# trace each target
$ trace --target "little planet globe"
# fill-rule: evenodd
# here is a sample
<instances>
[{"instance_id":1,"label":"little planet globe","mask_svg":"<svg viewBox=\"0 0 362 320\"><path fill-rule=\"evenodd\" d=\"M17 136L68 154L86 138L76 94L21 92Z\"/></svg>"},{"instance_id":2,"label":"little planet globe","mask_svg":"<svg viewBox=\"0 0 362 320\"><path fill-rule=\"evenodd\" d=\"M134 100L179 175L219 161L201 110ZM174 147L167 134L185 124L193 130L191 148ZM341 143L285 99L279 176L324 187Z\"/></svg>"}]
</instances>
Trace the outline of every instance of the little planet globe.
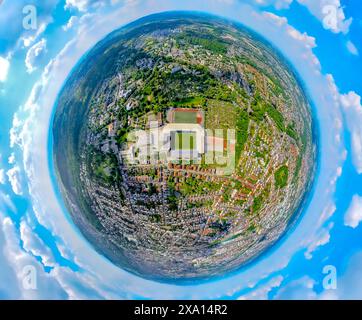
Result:
<instances>
[{"instance_id":1,"label":"little planet globe","mask_svg":"<svg viewBox=\"0 0 362 320\"><path fill-rule=\"evenodd\" d=\"M121 268L142 277L153 280L177 282L209 279L238 269L254 260L274 244L289 228L301 212L314 178L316 155L312 110L300 81L290 65L275 48L261 37L237 23L202 13L170 12L145 17L113 32L93 47L74 68L58 96L52 129L54 162L58 185L67 208L74 222L85 237L99 253Z\"/></svg>"}]
</instances>

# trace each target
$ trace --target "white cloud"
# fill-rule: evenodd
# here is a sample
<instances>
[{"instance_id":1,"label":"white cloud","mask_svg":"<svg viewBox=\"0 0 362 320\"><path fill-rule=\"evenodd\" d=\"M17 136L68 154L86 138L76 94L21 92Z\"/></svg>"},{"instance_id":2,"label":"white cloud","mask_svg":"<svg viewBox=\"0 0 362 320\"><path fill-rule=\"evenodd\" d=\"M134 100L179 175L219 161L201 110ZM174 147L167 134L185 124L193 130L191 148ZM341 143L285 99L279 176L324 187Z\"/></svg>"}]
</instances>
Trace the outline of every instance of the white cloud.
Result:
<instances>
[{"instance_id":1,"label":"white cloud","mask_svg":"<svg viewBox=\"0 0 362 320\"><path fill-rule=\"evenodd\" d=\"M313 37L308 35L306 32L302 33L293 27L289 26L287 28L287 33L293 38L305 44L306 48L311 49L316 47L316 39Z\"/></svg>"},{"instance_id":2,"label":"white cloud","mask_svg":"<svg viewBox=\"0 0 362 320\"><path fill-rule=\"evenodd\" d=\"M6 248L7 234L4 234L2 226L3 221L2 220L2 209L0 209L0 259L1 263L0 282L0 299L18 299L21 294L19 289L17 275L14 269L7 260L5 249ZM1 191L0 194L1 196ZM0 205L1 207L1 202Z\"/></svg>"},{"instance_id":3,"label":"white cloud","mask_svg":"<svg viewBox=\"0 0 362 320\"><path fill-rule=\"evenodd\" d=\"M328 222L333 215L336 211L336 205L332 202L328 204L327 204L324 209L320 215L318 222L319 227L320 226L322 226L327 222Z\"/></svg>"},{"instance_id":4,"label":"white cloud","mask_svg":"<svg viewBox=\"0 0 362 320\"><path fill-rule=\"evenodd\" d=\"M263 16L276 25L281 28L283 27L286 33L292 38L297 41L302 43L306 49L312 49L316 47L316 40L314 37L310 36L305 32L303 32L303 33L296 29L288 23L288 19L285 17L279 16L271 12L264 11Z\"/></svg>"},{"instance_id":5,"label":"white cloud","mask_svg":"<svg viewBox=\"0 0 362 320\"><path fill-rule=\"evenodd\" d=\"M283 9L288 8L293 1L294 0L254 0L255 3L259 5L265 6L270 5L274 5L276 9Z\"/></svg>"},{"instance_id":6,"label":"white cloud","mask_svg":"<svg viewBox=\"0 0 362 320\"><path fill-rule=\"evenodd\" d=\"M93 13L85 13L80 17L76 16L72 16L68 21L67 24L62 27L64 31L67 31L73 28L77 31L77 34L82 34L80 33L84 32L84 27L87 26L88 22L94 15ZM77 28L74 28L75 25L77 25Z\"/></svg>"},{"instance_id":7,"label":"white cloud","mask_svg":"<svg viewBox=\"0 0 362 320\"><path fill-rule=\"evenodd\" d=\"M306 259L312 259L312 253L313 253L320 247L329 243L330 239L330 230L332 229L334 224L330 223L328 227L320 230L318 233L317 237L315 237L308 247L307 250L304 255L305 255Z\"/></svg>"},{"instance_id":8,"label":"white cloud","mask_svg":"<svg viewBox=\"0 0 362 320\"><path fill-rule=\"evenodd\" d=\"M88 11L92 11L93 9L97 9L101 7L105 7L107 5L115 6L121 3L125 6L129 7L139 2L139 0L66 0L65 9L75 9L83 13ZM231 4L236 0L215 0L225 3Z\"/></svg>"},{"instance_id":9,"label":"white cloud","mask_svg":"<svg viewBox=\"0 0 362 320\"><path fill-rule=\"evenodd\" d=\"M4 169L0 169L0 184L5 184L6 182L6 178L5 171Z\"/></svg>"},{"instance_id":10,"label":"white cloud","mask_svg":"<svg viewBox=\"0 0 362 320\"><path fill-rule=\"evenodd\" d=\"M0 82L5 82L7 78L8 72L10 67L10 63L9 60L0 56Z\"/></svg>"},{"instance_id":11,"label":"white cloud","mask_svg":"<svg viewBox=\"0 0 362 320\"><path fill-rule=\"evenodd\" d=\"M301 278L290 282L278 292L274 299L287 300L313 300L317 299L317 295L314 290L315 282L311 277L305 276Z\"/></svg>"},{"instance_id":12,"label":"white cloud","mask_svg":"<svg viewBox=\"0 0 362 320\"><path fill-rule=\"evenodd\" d=\"M351 134L352 152L353 162L355 166L358 173L362 175L362 112L361 97L357 94L352 91L347 94L340 94L340 101L344 111L346 118L347 125Z\"/></svg>"},{"instance_id":13,"label":"white cloud","mask_svg":"<svg viewBox=\"0 0 362 320\"><path fill-rule=\"evenodd\" d=\"M344 217L344 224L352 228L357 228L362 220L362 197L355 195L352 199L352 201Z\"/></svg>"},{"instance_id":14,"label":"white cloud","mask_svg":"<svg viewBox=\"0 0 362 320\"><path fill-rule=\"evenodd\" d=\"M13 212L11 213L16 213L17 211L15 204L13 202L8 194L5 194L0 191L0 210L9 209Z\"/></svg>"},{"instance_id":15,"label":"white cloud","mask_svg":"<svg viewBox=\"0 0 362 320\"><path fill-rule=\"evenodd\" d=\"M269 12L263 12L264 17L268 18L271 21L276 25L279 27L280 27L284 26L288 24L288 21L286 17L279 16L273 13Z\"/></svg>"},{"instance_id":16,"label":"white cloud","mask_svg":"<svg viewBox=\"0 0 362 320\"><path fill-rule=\"evenodd\" d=\"M357 48L352 41L348 41L346 45L349 52L353 55L358 56L359 54L359 52Z\"/></svg>"},{"instance_id":17,"label":"white cloud","mask_svg":"<svg viewBox=\"0 0 362 320\"><path fill-rule=\"evenodd\" d=\"M65 8L72 8L70 7L76 8L80 11L86 11L87 8L89 4L89 0L66 0L66 3Z\"/></svg>"},{"instance_id":18,"label":"white cloud","mask_svg":"<svg viewBox=\"0 0 362 320\"><path fill-rule=\"evenodd\" d=\"M12 187L13 191L16 195L22 195L23 193L20 181L20 177L21 173L19 166L15 166L6 172L7 175L10 183Z\"/></svg>"},{"instance_id":19,"label":"white cloud","mask_svg":"<svg viewBox=\"0 0 362 320\"><path fill-rule=\"evenodd\" d=\"M23 127L23 123L19 118L18 114L16 112L13 117L12 127L10 130L10 146L11 148L15 146L16 145L21 145L21 132ZM9 159L9 163L15 161L15 158L13 157L14 153L13 152Z\"/></svg>"},{"instance_id":20,"label":"white cloud","mask_svg":"<svg viewBox=\"0 0 362 320\"><path fill-rule=\"evenodd\" d=\"M302 59L306 60L309 64L313 66L317 73L320 73L321 68L320 63L318 59L313 52L312 49L317 46L315 38L309 35L305 32L303 33L296 29L288 23L288 19L286 17L282 17L270 12L263 12L262 15L266 20L275 25L283 31L290 38L299 42L302 48L298 47L298 54Z\"/></svg>"},{"instance_id":21,"label":"white cloud","mask_svg":"<svg viewBox=\"0 0 362 320\"><path fill-rule=\"evenodd\" d=\"M38 59L45 53L46 49L46 40L43 38L38 42L31 47L26 54L25 63L27 70L28 73L31 73L36 70L37 66L36 65Z\"/></svg>"},{"instance_id":22,"label":"white cloud","mask_svg":"<svg viewBox=\"0 0 362 320\"><path fill-rule=\"evenodd\" d=\"M269 280L266 284L262 285L258 288L249 293L238 298L238 300L267 300L269 294L272 289L280 287L284 279L283 276L279 275Z\"/></svg>"},{"instance_id":23,"label":"white cloud","mask_svg":"<svg viewBox=\"0 0 362 320\"><path fill-rule=\"evenodd\" d=\"M0 215L0 222L1 232L4 236L5 242L1 251L4 255L5 259L1 260L3 265L7 264L13 271L16 278L11 283L11 288L7 288L5 291L17 289L17 296L13 297L16 299L67 299L68 296L53 276L44 272L43 265L36 260L32 255L23 250L20 244L20 238L16 227L9 217L5 217L5 218ZM24 267L34 267L36 284L36 290L26 290L23 286L24 276L25 278Z\"/></svg>"},{"instance_id":24,"label":"white cloud","mask_svg":"<svg viewBox=\"0 0 362 320\"><path fill-rule=\"evenodd\" d=\"M30 35L24 36L21 38L23 42L24 47L28 47L32 45L43 33L46 29L46 28L50 21L48 21L40 24L35 33Z\"/></svg>"},{"instance_id":25,"label":"white cloud","mask_svg":"<svg viewBox=\"0 0 362 320\"><path fill-rule=\"evenodd\" d=\"M301 5L305 6L309 11L313 15L322 23L325 28L335 33L348 33L350 26L352 22L352 18L347 19L345 15L343 7L341 4L340 0L295 0L297 2ZM289 7L294 0L258 0L254 0L254 4L255 3L262 6L273 5L277 9L284 9Z\"/></svg>"},{"instance_id":26,"label":"white cloud","mask_svg":"<svg viewBox=\"0 0 362 320\"><path fill-rule=\"evenodd\" d=\"M333 98L335 102L344 113L346 122L351 135L352 153L352 157L353 163L358 173L362 175L362 125L361 127L362 119L362 112L361 97L356 93L353 90L346 94L341 94L335 83L334 79L332 75L327 75L327 79ZM339 118L335 125L340 125L341 121ZM337 137L337 140L340 140L340 137Z\"/></svg>"},{"instance_id":27,"label":"white cloud","mask_svg":"<svg viewBox=\"0 0 362 320\"><path fill-rule=\"evenodd\" d=\"M67 9L71 8L75 8L81 12L84 12L88 11L91 7L96 8L100 6L103 6L107 3L115 4L119 1L105 0L66 0L66 3L65 8Z\"/></svg>"},{"instance_id":28,"label":"white cloud","mask_svg":"<svg viewBox=\"0 0 362 320\"><path fill-rule=\"evenodd\" d=\"M43 265L47 267L52 267L56 266L53 255L51 251L44 243L34 231L30 227L27 222L23 220L20 224L20 238L22 241L24 250L32 254L33 256L40 257Z\"/></svg>"},{"instance_id":29,"label":"white cloud","mask_svg":"<svg viewBox=\"0 0 362 320\"><path fill-rule=\"evenodd\" d=\"M10 164L14 164L15 162L15 154L13 153L12 152L8 159L8 163ZM14 123L13 124L14 126Z\"/></svg>"},{"instance_id":30,"label":"white cloud","mask_svg":"<svg viewBox=\"0 0 362 320\"><path fill-rule=\"evenodd\" d=\"M67 24L62 27L64 31L67 31L73 27L79 19L77 16L71 16L67 23Z\"/></svg>"},{"instance_id":31,"label":"white cloud","mask_svg":"<svg viewBox=\"0 0 362 320\"><path fill-rule=\"evenodd\" d=\"M301 4L307 7L310 12L322 22L324 27L330 30L335 33L348 33L350 26L352 22L352 18L347 19L345 15L343 7L340 0L296 0Z\"/></svg>"}]
</instances>

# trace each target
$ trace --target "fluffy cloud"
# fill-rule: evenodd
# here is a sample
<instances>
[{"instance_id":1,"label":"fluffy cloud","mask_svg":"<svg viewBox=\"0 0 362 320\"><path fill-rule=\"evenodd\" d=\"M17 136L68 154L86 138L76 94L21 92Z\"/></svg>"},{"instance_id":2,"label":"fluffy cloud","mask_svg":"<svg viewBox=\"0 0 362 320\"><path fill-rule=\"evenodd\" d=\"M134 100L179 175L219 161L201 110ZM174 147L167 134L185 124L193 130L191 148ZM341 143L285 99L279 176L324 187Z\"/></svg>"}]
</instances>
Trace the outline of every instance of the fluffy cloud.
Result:
<instances>
[{"instance_id":1,"label":"fluffy cloud","mask_svg":"<svg viewBox=\"0 0 362 320\"><path fill-rule=\"evenodd\" d=\"M362 175L362 125L361 127L362 119L362 112L361 97L356 93L353 90L346 94L341 94L335 83L334 79L332 75L327 75L327 80L334 100L343 111L345 116L346 123L350 132L351 136L352 156L353 163L358 173ZM339 118L336 124L340 125L341 121Z\"/></svg>"},{"instance_id":2,"label":"fluffy cloud","mask_svg":"<svg viewBox=\"0 0 362 320\"><path fill-rule=\"evenodd\" d=\"M31 47L26 54L25 63L27 70L28 73L31 73L36 70L36 66L37 60L41 58L41 56L45 53L46 49L46 40L43 38L38 42Z\"/></svg>"},{"instance_id":3,"label":"fluffy cloud","mask_svg":"<svg viewBox=\"0 0 362 320\"><path fill-rule=\"evenodd\" d=\"M16 195L22 195L23 193L20 180L21 171L19 167L20 166L15 166L6 172L7 175L10 183L12 187L13 191Z\"/></svg>"},{"instance_id":4,"label":"fluffy cloud","mask_svg":"<svg viewBox=\"0 0 362 320\"><path fill-rule=\"evenodd\" d=\"M304 45L306 49L312 49L316 47L316 39L313 37L308 35L306 32L302 33L298 30L288 24L288 21L286 17L282 17L277 15L270 12L263 12L264 17L265 17L275 24L279 27L284 28L287 34L288 35L292 38L300 42Z\"/></svg>"},{"instance_id":5,"label":"fluffy cloud","mask_svg":"<svg viewBox=\"0 0 362 320\"><path fill-rule=\"evenodd\" d=\"M301 5L305 6L310 12L313 15L319 20L320 20L324 27L325 28L335 33L348 33L350 26L352 22L352 18L347 19L342 6L340 0L254 0L254 3L261 5L274 5L276 9L281 9L288 8L293 1L297 2Z\"/></svg>"},{"instance_id":6,"label":"fluffy cloud","mask_svg":"<svg viewBox=\"0 0 362 320\"><path fill-rule=\"evenodd\" d=\"M36 257L40 257L43 265L47 267L54 267L55 265L54 259L53 255L51 251L44 243L34 231L30 227L27 222L23 220L20 225L20 238L22 241L24 250L30 253Z\"/></svg>"},{"instance_id":7,"label":"fluffy cloud","mask_svg":"<svg viewBox=\"0 0 362 320\"><path fill-rule=\"evenodd\" d=\"M80 11L83 12L89 11L90 7L95 7L102 6L110 1L104 0L66 0L66 3L65 8L75 8Z\"/></svg>"},{"instance_id":8,"label":"fluffy cloud","mask_svg":"<svg viewBox=\"0 0 362 320\"><path fill-rule=\"evenodd\" d=\"M21 241L14 224L10 218L0 216L0 222L1 232L4 236L4 243L2 247L2 253L4 254L4 258L2 258L2 265L7 266L12 269L15 275L15 279L13 279L11 288L7 288L4 292L9 292L9 290L18 292L14 298L19 299L65 299L69 297L59 285L55 278L45 272L42 265L37 261L35 257L23 250L20 245ZM34 271L34 277L36 289L30 289L25 286L24 287L26 272L30 267L33 273ZM2 298L8 298L6 296Z\"/></svg>"},{"instance_id":9,"label":"fluffy cloud","mask_svg":"<svg viewBox=\"0 0 362 320\"><path fill-rule=\"evenodd\" d=\"M85 13L80 17L76 16L72 16L68 21L67 24L62 27L64 31L67 31L73 28L77 31L77 34L80 34L84 32L85 31L84 28L86 28L88 24L88 23L94 16L94 14L92 13ZM74 28L75 24L78 27Z\"/></svg>"},{"instance_id":10,"label":"fluffy cloud","mask_svg":"<svg viewBox=\"0 0 362 320\"><path fill-rule=\"evenodd\" d=\"M269 12L263 12L264 17L265 17L271 21L272 22L279 27L280 27L288 25L288 21L286 17L279 16L273 13Z\"/></svg>"},{"instance_id":11,"label":"fluffy cloud","mask_svg":"<svg viewBox=\"0 0 362 320\"><path fill-rule=\"evenodd\" d=\"M10 65L10 64L9 60L0 56L0 82L5 82L7 78L8 73Z\"/></svg>"},{"instance_id":12,"label":"fluffy cloud","mask_svg":"<svg viewBox=\"0 0 362 320\"><path fill-rule=\"evenodd\" d=\"M5 171L4 169L0 169L0 184L5 184L6 182L6 178Z\"/></svg>"},{"instance_id":13,"label":"fluffy cloud","mask_svg":"<svg viewBox=\"0 0 362 320\"><path fill-rule=\"evenodd\" d=\"M288 8L291 3L294 1L292 0L254 0L255 3L259 5L274 5L276 9L281 9Z\"/></svg>"},{"instance_id":14,"label":"fluffy cloud","mask_svg":"<svg viewBox=\"0 0 362 320\"><path fill-rule=\"evenodd\" d=\"M332 201L326 205L319 216L319 219L315 223L316 228L313 233L311 232L309 237L302 240L303 246L307 248L304 253L305 258L309 260L313 258L313 253L322 246L328 244L331 238L330 232L334 225L330 220L336 211L336 205ZM332 188L334 188L337 180L336 176L339 176L339 169L337 169L337 174L331 178L330 183L333 183Z\"/></svg>"},{"instance_id":15,"label":"fluffy cloud","mask_svg":"<svg viewBox=\"0 0 362 320\"><path fill-rule=\"evenodd\" d=\"M15 154L13 153L12 152L8 159L8 163L10 164L14 164L15 162Z\"/></svg>"},{"instance_id":16,"label":"fluffy cloud","mask_svg":"<svg viewBox=\"0 0 362 320\"><path fill-rule=\"evenodd\" d=\"M239 300L266 300L269 298L269 294L272 289L280 287L284 279L283 276L279 275L271 279L265 284L254 290L250 293L242 296L237 299Z\"/></svg>"},{"instance_id":17,"label":"fluffy cloud","mask_svg":"<svg viewBox=\"0 0 362 320\"><path fill-rule=\"evenodd\" d=\"M319 73L321 68L320 63L318 59L313 52L312 49L316 47L316 40L314 37L310 36L305 32L303 33L296 29L288 23L288 19L286 17L282 17L270 12L263 12L262 15L266 20L275 25L283 31L290 38L299 42L302 49L298 48L300 57L305 60Z\"/></svg>"},{"instance_id":18,"label":"fluffy cloud","mask_svg":"<svg viewBox=\"0 0 362 320\"><path fill-rule=\"evenodd\" d=\"M1 213L2 213L2 209L0 209L0 259L1 263L0 282L0 299L18 299L21 294L19 288L18 281L16 273L14 269L7 261L6 253L4 249L5 249L7 238L8 235L3 233L3 225ZM1 201L0 206L1 208Z\"/></svg>"},{"instance_id":19,"label":"fluffy cloud","mask_svg":"<svg viewBox=\"0 0 362 320\"><path fill-rule=\"evenodd\" d=\"M73 8L71 7L78 9L80 11L86 11L86 10L88 6L90 1L88 0L66 0L66 3L65 8Z\"/></svg>"},{"instance_id":20,"label":"fluffy cloud","mask_svg":"<svg viewBox=\"0 0 362 320\"><path fill-rule=\"evenodd\" d=\"M330 30L335 33L348 33L350 26L352 22L352 18L347 19L344 12L343 7L340 0L296 0L301 4L307 7L310 12L317 18L322 21L324 27Z\"/></svg>"},{"instance_id":21,"label":"fluffy cloud","mask_svg":"<svg viewBox=\"0 0 362 320\"><path fill-rule=\"evenodd\" d=\"M355 166L358 173L362 175L362 112L361 97L357 94L352 91L347 94L340 94L340 101L343 108L346 116L346 120L349 130L351 134L352 150L353 162Z\"/></svg>"},{"instance_id":22,"label":"fluffy cloud","mask_svg":"<svg viewBox=\"0 0 362 320\"><path fill-rule=\"evenodd\" d=\"M20 145L21 143L21 136L22 126L23 124L19 117L17 113L15 113L13 117L12 127L10 131L10 146L11 148L15 146L16 145ZM13 152L12 154L9 158L9 163L15 163L15 157Z\"/></svg>"},{"instance_id":23,"label":"fluffy cloud","mask_svg":"<svg viewBox=\"0 0 362 320\"><path fill-rule=\"evenodd\" d=\"M329 243L330 239L330 231L333 227L333 223L330 223L328 227L320 230L317 237L313 239L313 242L311 242L306 251L305 254L306 259L312 259L312 253L314 252L320 247Z\"/></svg>"},{"instance_id":24,"label":"fluffy cloud","mask_svg":"<svg viewBox=\"0 0 362 320\"><path fill-rule=\"evenodd\" d=\"M344 223L345 225L356 229L362 220L362 197L355 195L353 198L349 208L346 213L344 217Z\"/></svg>"},{"instance_id":25,"label":"fluffy cloud","mask_svg":"<svg viewBox=\"0 0 362 320\"><path fill-rule=\"evenodd\" d=\"M306 276L299 279L294 280L289 283L277 293L275 299L288 300L300 299L307 300L312 300L317 298L317 295L313 288L316 284L314 280Z\"/></svg>"},{"instance_id":26,"label":"fluffy cloud","mask_svg":"<svg viewBox=\"0 0 362 320\"><path fill-rule=\"evenodd\" d=\"M290 36L296 40L301 42L305 44L305 47L308 49L312 49L316 47L316 39L313 37L308 35L306 32L302 33L296 29L290 26L287 26L287 32Z\"/></svg>"},{"instance_id":27,"label":"fluffy cloud","mask_svg":"<svg viewBox=\"0 0 362 320\"><path fill-rule=\"evenodd\" d=\"M43 33L46 29L47 26L50 21L48 21L40 24L35 32L36 33L29 34L31 35L22 36L21 39L25 48L30 47Z\"/></svg>"},{"instance_id":28,"label":"fluffy cloud","mask_svg":"<svg viewBox=\"0 0 362 320\"><path fill-rule=\"evenodd\" d=\"M17 211L15 204L13 202L8 194L5 194L0 191L0 210L10 209L13 212L11 213L16 213Z\"/></svg>"},{"instance_id":29,"label":"fluffy cloud","mask_svg":"<svg viewBox=\"0 0 362 320\"><path fill-rule=\"evenodd\" d=\"M349 41L348 41L346 45L349 52L353 55L358 56L359 54L359 52L357 48L354 44L353 42Z\"/></svg>"},{"instance_id":30,"label":"fluffy cloud","mask_svg":"<svg viewBox=\"0 0 362 320\"><path fill-rule=\"evenodd\" d=\"M72 17L68 20L67 24L62 27L64 31L67 31L73 27L79 19L77 16L70 16Z\"/></svg>"}]
</instances>

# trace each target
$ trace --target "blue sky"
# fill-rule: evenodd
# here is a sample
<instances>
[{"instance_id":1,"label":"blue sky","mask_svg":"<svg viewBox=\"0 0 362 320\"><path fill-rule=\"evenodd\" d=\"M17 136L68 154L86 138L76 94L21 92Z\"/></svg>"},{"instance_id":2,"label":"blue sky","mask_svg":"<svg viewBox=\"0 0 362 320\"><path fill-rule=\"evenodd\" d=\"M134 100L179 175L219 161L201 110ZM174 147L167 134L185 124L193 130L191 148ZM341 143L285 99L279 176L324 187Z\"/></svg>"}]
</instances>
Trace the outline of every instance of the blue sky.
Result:
<instances>
[{"instance_id":1,"label":"blue sky","mask_svg":"<svg viewBox=\"0 0 362 320\"><path fill-rule=\"evenodd\" d=\"M278 299L362 299L362 291L362 128L361 83L362 63L362 3L358 0L210 0L206 1L134 0L80 0L18 1L4 0L0 6L0 284L0 298L31 299L121 299L125 298ZM313 103L320 131L320 167L309 203L298 222L279 243L263 257L239 272L210 282L183 286L157 283L139 278L116 267L94 251L70 220L53 188L48 143L50 119L56 97L69 72L86 51L111 31L133 20L151 13L169 10L199 10L221 15L241 22L267 38L290 60L304 82ZM33 4L37 12L37 26L33 31L23 28L24 6ZM30 269L35 275L35 288L30 288L23 284ZM335 287L325 286L328 270L336 271Z\"/></svg>"}]
</instances>

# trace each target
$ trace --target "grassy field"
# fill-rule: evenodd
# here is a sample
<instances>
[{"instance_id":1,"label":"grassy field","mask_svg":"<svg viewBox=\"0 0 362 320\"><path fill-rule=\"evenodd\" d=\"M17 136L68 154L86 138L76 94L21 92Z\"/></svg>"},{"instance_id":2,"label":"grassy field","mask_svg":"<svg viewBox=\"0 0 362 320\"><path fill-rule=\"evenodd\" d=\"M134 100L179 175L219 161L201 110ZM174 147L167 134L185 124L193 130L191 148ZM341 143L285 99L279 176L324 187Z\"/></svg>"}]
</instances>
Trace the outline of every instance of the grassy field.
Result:
<instances>
[{"instance_id":1,"label":"grassy field","mask_svg":"<svg viewBox=\"0 0 362 320\"><path fill-rule=\"evenodd\" d=\"M196 133L192 132L176 132L174 135L174 142L173 149L176 150L193 150L196 146Z\"/></svg>"},{"instance_id":2,"label":"grassy field","mask_svg":"<svg viewBox=\"0 0 362 320\"><path fill-rule=\"evenodd\" d=\"M181 123L196 124L197 122L197 112L178 112L176 111L174 115L174 119L175 123Z\"/></svg>"},{"instance_id":3,"label":"grassy field","mask_svg":"<svg viewBox=\"0 0 362 320\"><path fill-rule=\"evenodd\" d=\"M206 99L203 97L189 97L187 98L177 100L179 101L174 101L173 103L174 107L188 107L186 108L195 107L201 107L205 105Z\"/></svg>"},{"instance_id":4,"label":"grassy field","mask_svg":"<svg viewBox=\"0 0 362 320\"><path fill-rule=\"evenodd\" d=\"M277 188L283 188L287 186L288 182L289 171L288 167L284 165L277 170L276 171L274 175L275 177L275 184Z\"/></svg>"}]
</instances>

